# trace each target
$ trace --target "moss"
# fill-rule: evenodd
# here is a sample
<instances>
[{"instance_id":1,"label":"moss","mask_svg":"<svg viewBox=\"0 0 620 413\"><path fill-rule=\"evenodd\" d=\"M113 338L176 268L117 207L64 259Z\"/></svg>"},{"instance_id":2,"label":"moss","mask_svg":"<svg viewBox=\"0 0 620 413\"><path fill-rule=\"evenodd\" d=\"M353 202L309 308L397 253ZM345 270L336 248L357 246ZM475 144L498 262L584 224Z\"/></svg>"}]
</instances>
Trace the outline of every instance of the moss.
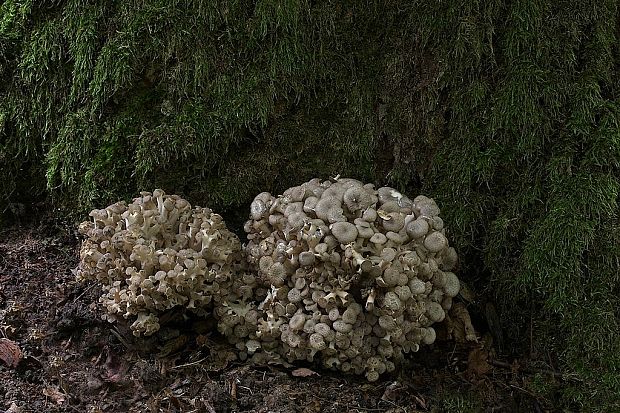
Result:
<instances>
[{"instance_id":1,"label":"moss","mask_svg":"<svg viewBox=\"0 0 620 413\"><path fill-rule=\"evenodd\" d=\"M459 413L472 413L479 412L484 410L482 401L478 395L472 392L465 391L459 394L449 393L442 393L440 394L435 406L430 410L434 412Z\"/></svg>"}]
</instances>

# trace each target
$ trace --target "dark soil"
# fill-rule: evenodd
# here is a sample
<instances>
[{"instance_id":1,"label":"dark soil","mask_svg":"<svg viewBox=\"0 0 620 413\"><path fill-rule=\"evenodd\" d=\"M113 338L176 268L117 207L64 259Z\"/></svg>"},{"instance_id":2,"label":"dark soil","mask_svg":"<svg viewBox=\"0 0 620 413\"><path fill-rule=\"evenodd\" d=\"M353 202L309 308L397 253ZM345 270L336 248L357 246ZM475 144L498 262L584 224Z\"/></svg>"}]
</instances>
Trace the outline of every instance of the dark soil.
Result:
<instances>
[{"instance_id":1,"label":"dark soil","mask_svg":"<svg viewBox=\"0 0 620 413\"><path fill-rule=\"evenodd\" d=\"M550 411L549 401L533 393L528 386L534 373L524 368L527 363L496 359L484 321L474 323L482 338L479 343L457 343L441 339L430 348L424 348L394 374L369 384L364 379L304 366L255 366L235 360L232 349L221 340L208 320L190 319L186 314L172 313L167 315L168 321L157 336L147 339L138 339L130 335L126 326L110 324L102 320L97 300L100 294L96 285L76 283L72 270L77 264L80 239L72 226L52 220L44 220L38 223L11 228L0 233L0 341L19 347L23 355L16 367L8 365L0 352L0 412L365 412L399 412ZM230 353L229 362L221 362L225 353Z\"/></svg>"}]
</instances>

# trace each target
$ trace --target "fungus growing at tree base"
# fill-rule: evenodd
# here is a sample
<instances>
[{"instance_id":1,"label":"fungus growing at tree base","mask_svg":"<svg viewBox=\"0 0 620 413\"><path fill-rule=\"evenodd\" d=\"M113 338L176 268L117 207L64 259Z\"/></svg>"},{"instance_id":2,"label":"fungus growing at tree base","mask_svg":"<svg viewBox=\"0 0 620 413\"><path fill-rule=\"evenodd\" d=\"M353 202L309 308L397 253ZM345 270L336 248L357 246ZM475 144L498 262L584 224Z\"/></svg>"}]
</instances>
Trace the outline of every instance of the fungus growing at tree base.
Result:
<instances>
[{"instance_id":1,"label":"fungus growing at tree base","mask_svg":"<svg viewBox=\"0 0 620 413\"><path fill-rule=\"evenodd\" d=\"M327 368L365 375L369 381L376 381L382 373L392 371L406 355L434 342L436 337L433 325L444 320L461 285L453 271L458 258L448 241L439 208L432 199L422 196L411 199L388 187L377 188L353 179L340 178L326 181L315 179L287 190L277 197L265 192L257 195L250 207L249 219L244 226L249 242L242 248L238 238L227 229L222 218L207 208L193 207L178 195L167 196L160 190L144 192L129 205L122 202L91 212L92 221L80 224L80 232L88 237L81 247L77 278L101 281L105 292L100 300L106 309L108 320L129 319L135 335L150 335L160 329L158 314L175 307L183 307L199 315L214 314L219 331L234 345L241 360L315 361Z\"/></svg>"}]
</instances>

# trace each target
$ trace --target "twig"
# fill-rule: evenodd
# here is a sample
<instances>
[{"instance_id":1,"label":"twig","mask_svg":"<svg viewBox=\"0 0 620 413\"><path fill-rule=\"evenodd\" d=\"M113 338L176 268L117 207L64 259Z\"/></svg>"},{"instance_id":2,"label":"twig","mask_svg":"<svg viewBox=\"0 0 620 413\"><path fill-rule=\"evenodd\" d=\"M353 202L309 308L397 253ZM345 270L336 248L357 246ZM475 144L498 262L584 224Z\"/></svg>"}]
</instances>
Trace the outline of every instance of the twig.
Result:
<instances>
[{"instance_id":1,"label":"twig","mask_svg":"<svg viewBox=\"0 0 620 413\"><path fill-rule=\"evenodd\" d=\"M88 287L73 300L73 303L75 303L83 296L89 291L94 288L95 284L93 283Z\"/></svg>"},{"instance_id":2,"label":"twig","mask_svg":"<svg viewBox=\"0 0 620 413\"><path fill-rule=\"evenodd\" d=\"M575 380L575 378L568 377L562 373L558 372L548 369L538 369L529 367L525 367L520 370L527 373L543 373L551 375L558 378L566 380L571 379ZM511 370L513 369L513 365L509 363L499 360L489 359L489 364L493 365L493 366L506 369Z\"/></svg>"},{"instance_id":3,"label":"twig","mask_svg":"<svg viewBox=\"0 0 620 413\"><path fill-rule=\"evenodd\" d=\"M201 363L208 359L208 357L206 357L193 362L192 362L176 366L175 366L170 369L178 369L193 366Z\"/></svg>"},{"instance_id":4,"label":"twig","mask_svg":"<svg viewBox=\"0 0 620 413\"><path fill-rule=\"evenodd\" d=\"M122 335L118 332L117 332L115 328L110 328L110 330L124 346L128 349L133 349L133 348Z\"/></svg>"},{"instance_id":5,"label":"twig","mask_svg":"<svg viewBox=\"0 0 620 413\"><path fill-rule=\"evenodd\" d=\"M386 399L381 399L380 402L382 401L392 405L393 406L397 409L401 410L406 413L406 411L404 407L398 405L394 402Z\"/></svg>"},{"instance_id":6,"label":"twig","mask_svg":"<svg viewBox=\"0 0 620 413\"><path fill-rule=\"evenodd\" d=\"M359 406L355 406L348 404L341 404L332 400L325 399L317 396L313 395L314 398L323 402L332 403L337 403L342 406L346 408L347 410L354 409L373 412L385 412L386 410L387 409L381 408L368 408Z\"/></svg>"},{"instance_id":7,"label":"twig","mask_svg":"<svg viewBox=\"0 0 620 413\"><path fill-rule=\"evenodd\" d=\"M243 386L239 385L238 387L246 390L253 396L253 391L251 390L252 389L246 386Z\"/></svg>"}]
</instances>

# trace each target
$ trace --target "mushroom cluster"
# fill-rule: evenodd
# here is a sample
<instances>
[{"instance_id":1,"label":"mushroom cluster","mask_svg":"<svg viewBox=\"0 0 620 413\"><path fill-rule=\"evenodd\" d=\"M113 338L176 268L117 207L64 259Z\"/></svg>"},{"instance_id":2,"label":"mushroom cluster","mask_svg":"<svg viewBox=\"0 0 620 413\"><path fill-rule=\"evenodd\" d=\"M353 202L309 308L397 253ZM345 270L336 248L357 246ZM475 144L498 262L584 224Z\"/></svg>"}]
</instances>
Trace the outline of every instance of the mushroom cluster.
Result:
<instances>
[{"instance_id":1,"label":"mushroom cluster","mask_svg":"<svg viewBox=\"0 0 620 413\"><path fill-rule=\"evenodd\" d=\"M432 199L421 195L412 200L392 188L378 188L353 179L336 178L328 181L313 180L287 190L277 197L265 192L256 196L250 206L250 219L244 226L249 241L245 249L246 260L255 274L256 291L263 295L255 298L259 304L245 310L245 318L230 310L235 319L244 319L242 334L256 322L256 330L245 335L238 343L245 356L261 357L263 353L280 356L291 362L298 360L320 360L325 367L366 375L369 381L377 380L380 374L391 371L406 353L418 351L420 345L433 343L435 339L433 324L443 320L460 288L459 280L452 271L457 262L457 254L448 242L438 206Z\"/></svg>"},{"instance_id":2,"label":"mushroom cluster","mask_svg":"<svg viewBox=\"0 0 620 413\"><path fill-rule=\"evenodd\" d=\"M92 221L80 223L79 231L87 237L83 243L80 252L81 260L76 272L78 280L97 280L103 285L104 293L100 299L107 311L106 317L110 322L120 318L135 320L131 325L134 335L150 335L160 329L158 314L176 306L182 306L199 315L204 315L220 302L229 300L229 296L248 297L252 295L250 283L244 283L248 279L233 282L233 273L242 273L241 246L238 237L227 229L221 216L206 208L192 207L187 201L175 195L166 195L158 189L153 192L143 192L129 204L119 202L102 209L91 210Z\"/></svg>"},{"instance_id":3,"label":"mushroom cluster","mask_svg":"<svg viewBox=\"0 0 620 413\"><path fill-rule=\"evenodd\" d=\"M250 218L245 224L248 242L243 250L237 237L227 229L221 216L206 208L194 207L176 195L167 196L160 190L144 192L129 205L120 202L90 213L92 220L80 224L80 232L87 236L80 251L81 261L77 271L78 280L95 279L103 285L104 293L100 300L107 309L107 318L111 321L121 318L134 320L131 327L135 335L150 335L159 329L158 314L179 305L201 316L213 311L218 323L218 329L238 350L239 358L262 362L274 360L293 362L300 360L319 361L324 367L365 375L369 381L375 381L384 372L392 371L407 353L419 351L420 345L433 343L436 337L433 324L443 320L461 286L453 271L458 259L455 249L449 246L439 208L433 200L421 195L412 200L390 187L376 188L353 179L335 178L327 181L315 179L287 190L277 197L265 192L256 196L250 206Z\"/></svg>"}]
</instances>

